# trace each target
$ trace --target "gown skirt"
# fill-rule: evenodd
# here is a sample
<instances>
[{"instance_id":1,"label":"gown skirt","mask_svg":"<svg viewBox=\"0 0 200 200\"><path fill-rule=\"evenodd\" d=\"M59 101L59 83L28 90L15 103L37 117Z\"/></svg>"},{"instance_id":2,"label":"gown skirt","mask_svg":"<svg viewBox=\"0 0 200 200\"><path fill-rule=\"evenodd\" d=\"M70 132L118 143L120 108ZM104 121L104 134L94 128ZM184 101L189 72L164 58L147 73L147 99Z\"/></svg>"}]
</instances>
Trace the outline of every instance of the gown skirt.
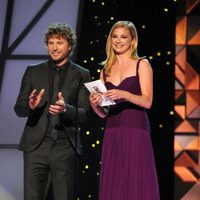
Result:
<instances>
[{"instance_id":1,"label":"gown skirt","mask_svg":"<svg viewBox=\"0 0 200 200\"><path fill-rule=\"evenodd\" d=\"M140 128L136 128L119 127L115 128L106 128L104 135L104 141L102 149L101 169L100 184L100 194L99 199L102 200L159 200L159 195L158 188L157 177L150 134L147 130Z\"/></svg>"}]
</instances>

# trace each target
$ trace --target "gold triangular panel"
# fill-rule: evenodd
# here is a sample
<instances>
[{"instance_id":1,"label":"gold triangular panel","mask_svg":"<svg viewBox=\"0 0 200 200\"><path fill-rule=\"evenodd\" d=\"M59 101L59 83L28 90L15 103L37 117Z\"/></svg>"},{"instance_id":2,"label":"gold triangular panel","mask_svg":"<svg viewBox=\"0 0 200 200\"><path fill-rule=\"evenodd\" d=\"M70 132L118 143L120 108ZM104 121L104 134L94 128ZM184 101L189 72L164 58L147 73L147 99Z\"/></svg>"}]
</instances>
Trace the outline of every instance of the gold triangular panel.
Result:
<instances>
[{"instance_id":1,"label":"gold triangular panel","mask_svg":"<svg viewBox=\"0 0 200 200\"><path fill-rule=\"evenodd\" d=\"M185 85L185 73L178 67L180 66L175 65L175 75L176 79L178 79L181 84L184 85Z\"/></svg>"},{"instance_id":2,"label":"gold triangular panel","mask_svg":"<svg viewBox=\"0 0 200 200\"><path fill-rule=\"evenodd\" d=\"M198 181L187 191L187 193L180 199L183 200L200 200L200 181ZM198 176L197 179L198 180Z\"/></svg>"},{"instance_id":3,"label":"gold triangular panel","mask_svg":"<svg viewBox=\"0 0 200 200\"><path fill-rule=\"evenodd\" d=\"M200 29L188 42L189 45L200 45Z\"/></svg>"},{"instance_id":4,"label":"gold triangular panel","mask_svg":"<svg viewBox=\"0 0 200 200\"><path fill-rule=\"evenodd\" d=\"M196 167L197 164L196 163L186 152L184 152L176 159L175 164L177 166L192 167Z\"/></svg>"},{"instance_id":5,"label":"gold triangular panel","mask_svg":"<svg viewBox=\"0 0 200 200\"><path fill-rule=\"evenodd\" d=\"M186 167L179 166L175 166L174 171L175 169L175 172L183 182L191 182L189 183L194 182L196 182L198 179L192 174L194 173L190 173L192 172ZM182 200L182 198L180 199Z\"/></svg>"},{"instance_id":6,"label":"gold triangular panel","mask_svg":"<svg viewBox=\"0 0 200 200\"><path fill-rule=\"evenodd\" d=\"M176 45L185 45L186 43L186 37L187 25L186 27L187 23L187 18L186 16L182 16L184 17L177 23L176 28Z\"/></svg>"},{"instance_id":7,"label":"gold triangular panel","mask_svg":"<svg viewBox=\"0 0 200 200\"><path fill-rule=\"evenodd\" d=\"M196 109L192 111L188 116L190 119L200 119L200 106L196 107L198 108L194 108Z\"/></svg>"},{"instance_id":8,"label":"gold triangular panel","mask_svg":"<svg viewBox=\"0 0 200 200\"><path fill-rule=\"evenodd\" d=\"M178 90L183 90L183 87L176 79L175 84L175 89Z\"/></svg>"},{"instance_id":9,"label":"gold triangular panel","mask_svg":"<svg viewBox=\"0 0 200 200\"><path fill-rule=\"evenodd\" d=\"M186 48L184 48L176 55L175 60L176 64L185 72L185 71L186 65L185 67L186 63Z\"/></svg>"},{"instance_id":10,"label":"gold triangular panel","mask_svg":"<svg viewBox=\"0 0 200 200\"><path fill-rule=\"evenodd\" d=\"M186 67L185 74L186 72L185 81L185 88L189 90L199 90L200 84L200 79L199 75L192 67L187 61L186 63Z\"/></svg>"},{"instance_id":11,"label":"gold triangular panel","mask_svg":"<svg viewBox=\"0 0 200 200\"><path fill-rule=\"evenodd\" d=\"M184 120L175 130L176 133L196 133L196 129L186 120Z\"/></svg>"},{"instance_id":12,"label":"gold triangular panel","mask_svg":"<svg viewBox=\"0 0 200 200\"><path fill-rule=\"evenodd\" d=\"M191 113L192 112L197 108L199 107L200 103L200 92L198 91L188 91L190 90L186 91L186 114L188 117Z\"/></svg>"},{"instance_id":13,"label":"gold triangular panel","mask_svg":"<svg viewBox=\"0 0 200 200\"><path fill-rule=\"evenodd\" d=\"M185 105L176 105L175 108L176 113L183 119L185 119Z\"/></svg>"}]
</instances>

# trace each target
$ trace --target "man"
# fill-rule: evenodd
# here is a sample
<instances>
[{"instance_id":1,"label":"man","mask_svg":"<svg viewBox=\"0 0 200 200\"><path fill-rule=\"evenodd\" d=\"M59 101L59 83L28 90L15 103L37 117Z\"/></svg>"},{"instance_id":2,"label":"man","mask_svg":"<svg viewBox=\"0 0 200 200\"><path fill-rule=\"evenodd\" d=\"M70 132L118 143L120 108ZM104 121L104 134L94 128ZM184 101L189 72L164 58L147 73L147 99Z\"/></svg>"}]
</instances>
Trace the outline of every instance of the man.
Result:
<instances>
[{"instance_id":1,"label":"man","mask_svg":"<svg viewBox=\"0 0 200 200\"><path fill-rule=\"evenodd\" d=\"M76 41L76 35L69 25L60 23L56 23L49 26L45 33L45 43L47 46L49 56L49 60L43 62L38 64L28 66L23 77L19 94L14 108L16 113L20 117L28 117L20 142L19 149L24 152L24 200L40 200L44 199L47 182L49 175L51 176L54 200L70 200L74 199L75 184L76 172L75 174L77 154L81 154L80 136L77 132L77 128L78 122L85 122L89 107L89 103L88 92L82 83L90 81L90 72L84 68L71 61L69 57L72 53L74 49Z\"/></svg>"}]
</instances>

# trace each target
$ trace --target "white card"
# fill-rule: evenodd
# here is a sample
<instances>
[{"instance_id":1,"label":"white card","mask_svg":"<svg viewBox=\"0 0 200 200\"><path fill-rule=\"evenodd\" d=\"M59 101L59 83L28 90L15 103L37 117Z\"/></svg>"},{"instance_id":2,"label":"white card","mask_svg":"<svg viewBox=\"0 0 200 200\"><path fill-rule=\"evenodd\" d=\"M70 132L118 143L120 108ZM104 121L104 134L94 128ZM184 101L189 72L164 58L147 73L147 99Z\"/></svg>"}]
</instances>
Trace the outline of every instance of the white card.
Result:
<instances>
[{"instance_id":1,"label":"white card","mask_svg":"<svg viewBox=\"0 0 200 200\"><path fill-rule=\"evenodd\" d=\"M100 80L91 81L93 82L84 83L84 84L91 94L92 93L102 93L102 94L106 92L107 90L105 86L101 80L99 79ZM103 96L102 97L102 102L101 100L100 106L107 106L116 104L113 100L107 97Z\"/></svg>"}]
</instances>

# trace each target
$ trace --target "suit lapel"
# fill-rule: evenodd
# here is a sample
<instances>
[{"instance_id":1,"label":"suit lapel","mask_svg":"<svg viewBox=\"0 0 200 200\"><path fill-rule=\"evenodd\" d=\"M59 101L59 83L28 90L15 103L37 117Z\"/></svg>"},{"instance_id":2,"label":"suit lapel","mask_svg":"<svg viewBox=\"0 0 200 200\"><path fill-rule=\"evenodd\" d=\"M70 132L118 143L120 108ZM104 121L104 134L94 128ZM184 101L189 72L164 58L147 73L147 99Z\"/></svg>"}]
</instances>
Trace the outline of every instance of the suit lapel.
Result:
<instances>
[{"instance_id":1,"label":"suit lapel","mask_svg":"<svg viewBox=\"0 0 200 200\"><path fill-rule=\"evenodd\" d=\"M50 94L49 95L50 90L49 92L50 85L50 81L49 70L48 63L47 61L42 69L43 69L41 72L42 80L45 91L46 100L49 102Z\"/></svg>"},{"instance_id":2,"label":"suit lapel","mask_svg":"<svg viewBox=\"0 0 200 200\"><path fill-rule=\"evenodd\" d=\"M61 89L63 92L64 90L66 95L67 92L67 87L68 89L73 87L72 84L75 77L73 74L75 73L73 63L69 60L66 69L67 67L65 79L64 80L63 85Z\"/></svg>"}]
</instances>

